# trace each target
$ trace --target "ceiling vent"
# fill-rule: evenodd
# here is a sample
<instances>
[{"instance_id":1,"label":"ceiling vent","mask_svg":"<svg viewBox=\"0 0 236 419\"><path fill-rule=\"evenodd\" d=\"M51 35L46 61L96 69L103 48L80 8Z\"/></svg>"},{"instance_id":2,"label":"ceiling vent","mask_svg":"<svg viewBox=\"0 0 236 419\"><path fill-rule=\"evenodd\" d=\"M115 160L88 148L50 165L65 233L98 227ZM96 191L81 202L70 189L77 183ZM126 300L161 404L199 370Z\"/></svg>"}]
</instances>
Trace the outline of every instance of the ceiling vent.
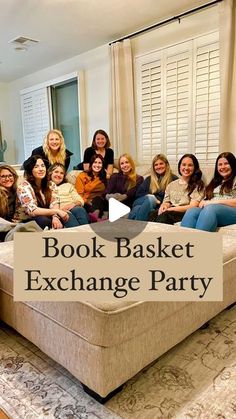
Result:
<instances>
[{"instance_id":1,"label":"ceiling vent","mask_svg":"<svg viewBox=\"0 0 236 419\"><path fill-rule=\"evenodd\" d=\"M37 44L39 41L37 40L22 36L19 36L9 41L8 43L11 44L19 46L26 47L26 48Z\"/></svg>"}]
</instances>

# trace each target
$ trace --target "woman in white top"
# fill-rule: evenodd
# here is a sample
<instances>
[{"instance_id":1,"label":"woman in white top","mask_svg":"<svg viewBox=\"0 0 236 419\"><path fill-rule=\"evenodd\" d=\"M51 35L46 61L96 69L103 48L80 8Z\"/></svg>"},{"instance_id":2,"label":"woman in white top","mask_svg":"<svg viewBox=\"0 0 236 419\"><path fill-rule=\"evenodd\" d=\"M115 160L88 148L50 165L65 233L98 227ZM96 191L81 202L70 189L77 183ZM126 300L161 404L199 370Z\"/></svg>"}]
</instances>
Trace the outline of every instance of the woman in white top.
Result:
<instances>
[{"instance_id":1,"label":"woman in white top","mask_svg":"<svg viewBox=\"0 0 236 419\"><path fill-rule=\"evenodd\" d=\"M190 209L186 213L182 221L181 226L195 228L201 230L215 232L218 227L225 226L236 223L236 157L230 152L222 152L217 158L215 165L215 169L213 178L206 188L206 192L205 199L200 203L199 208Z\"/></svg>"},{"instance_id":2,"label":"woman in white top","mask_svg":"<svg viewBox=\"0 0 236 419\"><path fill-rule=\"evenodd\" d=\"M74 186L66 180L66 169L64 165L59 163L56 163L49 167L48 173L49 179L57 185L57 189L59 204L59 208L65 211L69 211L77 220L79 225L88 224L88 218L86 210L83 208L84 202L83 198L79 195Z\"/></svg>"}]
</instances>

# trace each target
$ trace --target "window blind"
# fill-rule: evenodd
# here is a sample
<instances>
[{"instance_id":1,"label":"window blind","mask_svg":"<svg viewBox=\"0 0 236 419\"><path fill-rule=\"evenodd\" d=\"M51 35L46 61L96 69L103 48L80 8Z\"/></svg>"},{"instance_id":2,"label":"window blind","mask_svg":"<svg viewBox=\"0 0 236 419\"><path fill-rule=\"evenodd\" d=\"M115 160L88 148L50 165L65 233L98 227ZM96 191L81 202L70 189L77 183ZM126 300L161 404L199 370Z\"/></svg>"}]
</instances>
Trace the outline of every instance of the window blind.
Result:
<instances>
[{"instance_id":1,"label":"window blind","mask_svg":"<svg viewBox=\"0 0 236 419\"><path fill-rule=\"evenodd\" d=\"M49 130L50 128L49 106L47 88L42 88L21 95L21 106L22 116L23 130L24 144L25 158L29 157L33 149L37 147L43 143L43 139Z\"/></svg>"}]
</instances>

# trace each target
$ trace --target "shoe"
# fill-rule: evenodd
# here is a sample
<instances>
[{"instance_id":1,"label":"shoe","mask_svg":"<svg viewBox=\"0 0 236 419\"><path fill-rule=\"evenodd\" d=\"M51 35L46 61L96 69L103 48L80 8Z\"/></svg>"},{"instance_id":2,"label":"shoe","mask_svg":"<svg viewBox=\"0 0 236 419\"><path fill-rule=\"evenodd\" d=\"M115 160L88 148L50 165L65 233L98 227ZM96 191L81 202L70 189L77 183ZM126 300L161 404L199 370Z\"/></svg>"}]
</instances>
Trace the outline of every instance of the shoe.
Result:
<instances>
[{"instance_id":1,"label":"shoe","mask_svg":"<svg viewBox=\"0 0 236 419\"><path fill-rule=\"evenodd\" d=\"M94 223L98 221L98 216L97 215L93 213L89 213L88 215L90 223Z\"/></svg>"}]
</instances>

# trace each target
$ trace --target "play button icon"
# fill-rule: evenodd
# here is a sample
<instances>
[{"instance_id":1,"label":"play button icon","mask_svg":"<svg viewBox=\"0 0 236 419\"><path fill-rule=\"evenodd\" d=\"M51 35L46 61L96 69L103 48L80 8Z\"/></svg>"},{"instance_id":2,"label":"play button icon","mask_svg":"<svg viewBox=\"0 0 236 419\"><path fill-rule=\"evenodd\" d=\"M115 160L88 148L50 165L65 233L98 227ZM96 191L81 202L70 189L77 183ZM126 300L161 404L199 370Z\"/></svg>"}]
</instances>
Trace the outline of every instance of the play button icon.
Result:
<instances>
[{"instance_id":1,"label":"play button icon","mask_svg":"<svg viewBox=\"0 0 236 419\"><path fill-rule=\"evenodd\" d=\"M112 222L113 222L128 214L130 212L130 208L126 205L120 202L113 198L110 198L109 201L109 221Z\"/></svg>"}]
</instances>

